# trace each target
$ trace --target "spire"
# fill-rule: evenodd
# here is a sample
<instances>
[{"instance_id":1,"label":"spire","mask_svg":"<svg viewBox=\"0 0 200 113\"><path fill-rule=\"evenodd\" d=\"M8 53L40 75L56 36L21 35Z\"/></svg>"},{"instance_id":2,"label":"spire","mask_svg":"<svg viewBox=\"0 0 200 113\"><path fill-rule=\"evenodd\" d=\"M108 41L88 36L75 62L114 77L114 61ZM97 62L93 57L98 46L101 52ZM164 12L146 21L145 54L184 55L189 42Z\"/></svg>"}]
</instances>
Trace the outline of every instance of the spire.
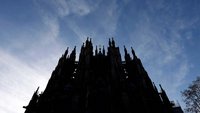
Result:
<instances>
[{"instance_id":1,"label":"spire","mask_svg":"<svg viewBox=\"0 0 200 113\"><path fill-rule=\"evenodd\" d=\"M125 61L128 62L131 60L130 55L129 55L125 46L124 44L124 47L125 57Z\"/></svg>"},{"instance_id":2,"label":"spire","mask_svg":"<svg viewBox=\"0 0 200 113\"><path fill-rule=\"evenodd\" d=\"M98 51L97 46L96 44L95 55L99 54L98 53Z\"/></svg>"},{"instance_id":3,"label":"spire","mask_svg":"<svg viewBox=\"0 0 200 113\"><path fill-rule=\"evenodd\" d=\"M36 102L39 96L38 95L39 86L36 91L34 93L32 97L32 103L30 102L29 104L37 103Z\"/></svg>"},{"instance_id":4,"label":"spire","mask_svg":"<svg viewBox=\"0 0 200 113\"><path fill-rule=\"evenodd\" d=\"M87 39L85 43L86 43L86 48L89 44L89 37L87 37Z\"/></svg>"},{"instance_id":5,"label":"spire","mask_svg":"<svg viewBox=\"0 0 200 113\"><path fill-rule=\"evenodd\" d=\"M167 105L167 107L170 107L171 109L171 103L166 93L160 84L159 85L161 89L161 95L163 102L163 103ZM170 110L170 109L169 108L169 110Z\"/></svg>"},{"instance_id":6,"label":"spire","mask_svg":"<svg viewBox=\"0 0 200 113\"><path fill-rule=\"evenodd\" d=\"M36 93L38 93L39 87L39 85L37 89L35 92Z\"/></svg>"},{"instance_id":7,"label":"spire","mask_svg":"<svg viewBox=\"0 0 200 113\"><path fill-rule=\"evenodd\" d=\"M109 37L109 47L111 47L111 41Z\"/></svg>"},{"instance_id":8,"label":"spire","mask_svg":"<svg viewBox=\"0 0 200 113\"><path fill-rule=\"evenodd\" d=\"M125 55L129 54L127 52L127 50L125 46L124 44L124 49Z\"/></svg>"},{"instance_id":9,"label":"spire","mask_svg":"<svg viewBox=\"0 0 200 113\"><path fill-rule=\"evenodd\" d=\"M92 39L90 38L89 42L89 46L92 52L93 50Z\"/></svg>"},{"instance_id":10,"label":"spire","mask_svg":"<svg viewBox=\"0 0 200 113\"><path fill-rule=\"evenodd\" d=\"M65 59L68 54L68 51L69 47L68 46L64 54L64 57Z\"/></svg>"},{"instance_id":11,"label":"spire","mask_svg":"<svg viewBox=\"0 0 200 113\"><path fill-rule=\"evenodd\" d=\"M92 43L92 39L90 38L89 42Z\"/></svg>"},{"instance_id":12,"label":"spire","mask_svg":"<svg viewBox=\"0 0 200 113\"><path fill-rule=\"evenodd\" d=\"M105 49L103 45L103 55L105 55Z\"/></svg>"},{"instance_id":13,"label":"spire","mask_svg":"<svg viewBox=\"0 0 200 113\"><path fill-rule=\"evenodd\" d=\"M76 45L70 55L70 60L71 58L74 62L75 61L76 53Z\"/></svg>"},{"instance_id":14,"label":"spire","mask_svg":"<svg viewBox=\"0 0 200 113\"><path fill-rule=\"evenodd\" d=\"M112 39L112 46L115 47L115 42L113 38Z\"/></svg>"},{"instance_id":15,"label":"spire","mask_svg":"<svg viewBox=\"0 0 200 113\"><path fill-rule=\"evenodd\" d=\"M85 44L83 42L81 49L80 55L83 54Z\"/></svg>"},{"instance_id":16,"label":"spire","mask_svg":"<svg viewBox=\"0 0 200 113\"><path fill-rule=\"evenodd\" d=\"M86 45L83 43L82 46L82 48Z\"/></svg>"},{"instance_id":17,"label":"spire","mask_svg":"<svg viewBox=\"0 0 200 113\"><path fill-rule=\"evenodd\" d=\"M90 38L87 39L89 40L88 43L91 48L92 44L92 39Z\"/></svg>"},{"instance_id":18,"label":"spire","mask_svg":"<svg viewBox=\"0 0 200 113\"><path fill-rule=\"evenodd\" d=\"M133 58L134 60L136 58L137 60L137 57L133 48L131 47Z\"/></svg>"},{"instance_id":19,"label":"spire","mask_svg":"<svg viewBox=\"0 0 200 113\"><path fill-rule=\"evenodd\" d=\"M156 85L155 85L153 81L153 86L155 91L158 92Z\"/></svg>"},{"instance_id":20,"label":"spire","mask_svg":"<svg viewBox=\"0 0 200 113\"><path fill-rule=\"evenodd\" d=\"M103 54L101 52L101 45L99 48L99 54Z\"/></svg>"},{"instance_id":21,"label":"spire","mask_svg":"<svg viewBox=\"0 0 200 113\"><path fill-rule=\"evenodd\" d=\"M159 85L162 92L165 92L160 83Z\"/></svg>"},{"instance_id":22,"label":"spire","mask_svg":"<svg viewBox=\"0 0 200 113\"><path fill-rule=\"evenodd\" d=\"M33 106L34 108L37 103L39 95L38 94L39 86L36 91L34 93L28 105L29 106L23 106L23 108L28 109L32 108Z\"/></svg>"}]
</instances>

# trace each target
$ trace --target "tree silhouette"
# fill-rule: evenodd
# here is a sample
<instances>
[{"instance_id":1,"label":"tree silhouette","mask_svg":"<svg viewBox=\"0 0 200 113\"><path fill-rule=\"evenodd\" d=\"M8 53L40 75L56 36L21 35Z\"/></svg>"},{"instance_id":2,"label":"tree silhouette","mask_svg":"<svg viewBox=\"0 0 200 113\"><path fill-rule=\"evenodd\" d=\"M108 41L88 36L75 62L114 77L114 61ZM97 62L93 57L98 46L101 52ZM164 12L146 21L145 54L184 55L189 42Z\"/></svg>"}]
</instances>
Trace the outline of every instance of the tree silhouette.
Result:
<instances>
[{"instance_id":1,"label":"tree silhouette","mask_svg":"<svg viewBox=\"0 0 200 113\"><path fill-rule=\"evenodd\" d=\"M181 92L184 99L184 101L186 104L186 112L193 113L200 113L200 77L197 77L196 80L193 81L192 84L188 85L190 86L182 92Z\"/></svg>"}]
</instances>

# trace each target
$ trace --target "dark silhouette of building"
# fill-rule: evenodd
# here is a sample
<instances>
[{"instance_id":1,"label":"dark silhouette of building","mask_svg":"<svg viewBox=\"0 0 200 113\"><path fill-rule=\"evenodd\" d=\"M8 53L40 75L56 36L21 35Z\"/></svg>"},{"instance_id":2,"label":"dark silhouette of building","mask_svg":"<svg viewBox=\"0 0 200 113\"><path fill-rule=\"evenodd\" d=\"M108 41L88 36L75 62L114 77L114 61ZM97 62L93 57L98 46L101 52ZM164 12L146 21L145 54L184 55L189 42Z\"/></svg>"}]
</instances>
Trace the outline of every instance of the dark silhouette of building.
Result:
<instances>
[{"instance_id":1,"label":"dark silhouette of building","mask_svg":"<svg viewBox=\"0 0 200 113\"><path fill-rule=\"evenodd\" d=\"M156 87L152 82L144 68L140 60L136 55L132 47L132 58L124 46L125 60L126 61L122 61L119 49L119 47L116 47L113 38L111 41L109 38L109 44L106 54L105 48L96 48L93 54L93 46L91 40L86 39L86 43L82 45L78 61L76 61L76 46L69 56L68 54L68 48L59 60L58 64L53 72L44 92L38 95L38 88L33 95L28 105L23 107L26 108L25 113L174 113L173 106L169 100L164 90L160 84L161 91L159 92Z\"/></svg>"}]
</instances>

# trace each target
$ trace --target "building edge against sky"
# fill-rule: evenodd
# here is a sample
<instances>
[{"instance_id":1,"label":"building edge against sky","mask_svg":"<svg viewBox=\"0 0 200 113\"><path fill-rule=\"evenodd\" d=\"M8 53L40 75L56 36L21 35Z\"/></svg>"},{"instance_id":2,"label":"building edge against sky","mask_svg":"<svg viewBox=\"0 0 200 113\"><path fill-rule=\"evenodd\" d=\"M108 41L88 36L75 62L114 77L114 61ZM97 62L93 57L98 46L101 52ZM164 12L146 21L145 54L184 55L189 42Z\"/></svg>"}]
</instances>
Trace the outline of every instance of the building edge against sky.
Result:
<instances>
[{"instance_id":1,"label":"building edge against sky","mask_svg":"<svg viewBox=\"0 0 200 113\"><path fill-rule=\"evenodd\" d=\"M104 46L99 48L96 45L95 51L93 51L93 45L91 40L87 39L85 43L82 45L78 61L76 61L76 46L68 56L68 48L59 60L58 64L53 72L44 92L38 94L39 87L35 92L31 100L28 105L23 107L26 108L25 113L35 113L50 112L55 113L59 112L82 113L133 113L137 111L144 113L181 113L183 112L180 106L177 106L170 101L164 89L160 86L161 91L158 91L157 87L152 82L144 68L140 60L136 55L134 50L131 47L132 56L128 53L126 48L124 45L124 61L122 61L121 55L119 49L120 48L115 45L115 41L109 39L109 45L107 49L107 54Z\"/></svg>"}]
</instances>

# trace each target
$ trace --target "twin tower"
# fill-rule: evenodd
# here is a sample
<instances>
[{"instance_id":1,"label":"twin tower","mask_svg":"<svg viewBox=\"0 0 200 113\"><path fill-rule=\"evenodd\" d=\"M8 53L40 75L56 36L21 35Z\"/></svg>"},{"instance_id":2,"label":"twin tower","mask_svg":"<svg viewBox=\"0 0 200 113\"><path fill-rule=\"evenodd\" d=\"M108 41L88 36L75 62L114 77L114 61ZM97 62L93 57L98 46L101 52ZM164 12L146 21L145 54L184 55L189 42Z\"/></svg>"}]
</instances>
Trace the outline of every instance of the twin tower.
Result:
<instances>
[{"instance_id":1,"label":"twin tower","mask_svg":"<svg viewBox=\"0 0 200 113\"><path fill-rule=\"evenodd\" d=\"M98 49L97 46L93 54L93 46L91 40L87 39L85 43L82 45L78 61L76 61L76 46L69 56L68 53L68 48L59 60L58 64L52 74L49 80L45 90L40 94L38 94L38 89L36 90L27 106L23 106L26 108L25 113L175 113L171 103L168 98L165 92L161 86L160 91L158 91L156 87L152 82L144 68L140 60L136 55L132 48L132 58L127 51L125 47L124 48L125 58L124 56L125 61L122 61L120 52L118 47L116 47L113 39L109 40L109 44L106 54L104 47Z\"/></svg>"}]
</instances>

